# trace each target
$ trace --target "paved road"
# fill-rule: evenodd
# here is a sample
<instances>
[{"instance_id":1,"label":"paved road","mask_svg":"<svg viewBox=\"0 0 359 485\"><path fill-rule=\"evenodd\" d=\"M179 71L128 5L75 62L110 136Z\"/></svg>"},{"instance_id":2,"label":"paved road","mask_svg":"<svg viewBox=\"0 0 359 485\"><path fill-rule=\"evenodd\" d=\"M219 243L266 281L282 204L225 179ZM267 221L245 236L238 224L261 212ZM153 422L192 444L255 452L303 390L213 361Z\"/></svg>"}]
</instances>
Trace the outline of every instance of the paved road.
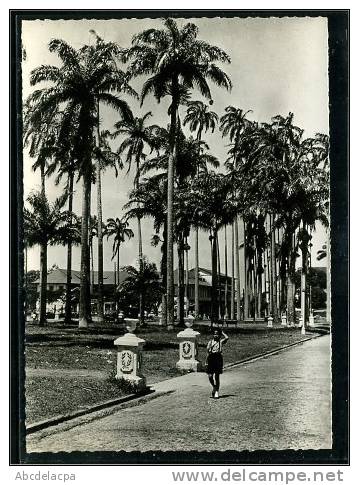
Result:
<instances>
[{"instance_id":1,"label":"paved road","mask_svg":"<svg viewBox=\"0 0 359 485\"><path fill-rule=\"evenodd\" d=\"M331 447L330 359L330 336L325 336L304 343L275 355L227 370L222 376L221 397L218 401L210 398L210 390L205 374L193 374L156 384L157 390L173 390L173 392L149 401L141 405L120 410L112 414L66 430L59 425L56 433L46 436L41 432L28 436L27 451L63 451L86 450L90 451L115 450L136 451L159 450L239 450L280 449L318 449Z\"/></svg>"}]
</instances>

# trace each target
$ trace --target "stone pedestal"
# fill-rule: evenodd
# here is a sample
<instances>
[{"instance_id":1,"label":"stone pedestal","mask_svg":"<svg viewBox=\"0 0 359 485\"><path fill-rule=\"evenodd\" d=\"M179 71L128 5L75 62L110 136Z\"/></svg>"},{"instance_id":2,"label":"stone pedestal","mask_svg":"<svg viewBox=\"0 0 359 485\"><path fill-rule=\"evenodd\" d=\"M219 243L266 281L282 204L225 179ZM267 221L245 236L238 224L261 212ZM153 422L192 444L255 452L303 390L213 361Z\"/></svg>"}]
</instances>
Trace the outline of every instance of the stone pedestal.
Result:
<instances>
[{"instance_id":1,"label":"stone pedestal","mask_svg":"<svg viewBox=\"0 0 359 485\"><path fill-rule=\"evenodd\" d=\"M301 334L304 335L306 334L306 331L303 317L300 317L300 324L301 330Z\"/></svg>"},{"instance_id":2,"label":"stone pedestal","mask_svg":"<svg viewBox=\"0 0 359 485\"><path fill-rule=\"evenodd\" d=\"M314 327L314 318L313 313L310 313L309 320L309 327Z\"/></svg>"},{"instance_id":3,"label":"stone pedestal","mask_svg":"<svg viewBox=\"0 0 359 485\"><path fill-rule=\"evenodd\" d=\"M269 328L273 327L273 317L271 316L269 316L268 319L267 327Z\"/></svg>"},{"instance_id":4,"label":"stone pedestal","mask_svg":"<svg viewBox=\"0 0 359 485\"><path fill-rule=\"evenodd\" d=\"M181 370L192 371L198 372L200 368L200 363L197 359L197 339L200 334L199 332L195 331L191 328L187 328L176 335L179 340L179 360L176 364L176 367Z\"/></svg>"},{"instance_id":5,"label":"stone pedestal","mask_svg":"<svg viewBox=\"0 0 359 485\"><path fill-rule=\"evenodd\" d=\"M287 318L285 314L284 313L281 317L281 325L283 326L287 326Z\"/></svg>"},{"instance_id":6,"label":"stone pedestal","mask_svg":"<svg viewBox=\"0 0 359 485\"><path fill-rule=\"evenodd\" d=\"M145 341L134 334L128 331L124 336L120 337L114 341L114 345L117 347L117 368L116 379L124 379L136 385L140 390L146 387L146 380L142 373L142 352ZM125 324L128 324L130 319L125 319Z\"/></svg>"}]
</instances>

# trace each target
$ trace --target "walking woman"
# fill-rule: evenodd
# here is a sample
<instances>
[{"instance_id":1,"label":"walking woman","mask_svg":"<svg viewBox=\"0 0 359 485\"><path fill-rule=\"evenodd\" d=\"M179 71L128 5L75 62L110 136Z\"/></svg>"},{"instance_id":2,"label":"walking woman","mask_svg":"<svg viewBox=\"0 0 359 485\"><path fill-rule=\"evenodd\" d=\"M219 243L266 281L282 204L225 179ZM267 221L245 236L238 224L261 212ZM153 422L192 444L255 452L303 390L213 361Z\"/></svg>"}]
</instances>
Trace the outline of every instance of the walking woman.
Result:
<instances>
[{"instance_id":1,"label":"walking woman","mask_svg":"<svg viewBox=\"0 0 359 485\"><path fill-rule=\"evenodd\" d=\"M228 336L220 329L215 329L214 331L213 338L209 342L207 346L208 355L207 360L207 373L211 384L213 389L212 392L212 398L218 399L219 397L220 375L223 371L223 366L222 347L228 340Z\"/></svg>"}]
</instances>

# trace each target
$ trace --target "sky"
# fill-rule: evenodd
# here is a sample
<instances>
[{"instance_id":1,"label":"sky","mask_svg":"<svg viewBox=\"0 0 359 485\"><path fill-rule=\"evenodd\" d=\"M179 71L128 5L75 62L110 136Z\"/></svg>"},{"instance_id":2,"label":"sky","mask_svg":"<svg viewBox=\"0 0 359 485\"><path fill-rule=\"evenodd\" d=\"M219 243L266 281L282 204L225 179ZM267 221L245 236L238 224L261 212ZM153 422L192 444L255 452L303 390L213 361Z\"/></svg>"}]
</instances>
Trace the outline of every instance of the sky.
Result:
<instances>
[{"instance_id":1,"label":"sky","mask_svg":"<svg viewBox=\"0 0 359 485\"><path fill-rule=\"evenodd\" d=\"M233 86L231 92L210 85L214 103L211 108L221 116L226 106L231 105L252 111L247 117L263 123L279 113L284 116L293 111L295 124L305 130L304 136L309 137L318 132L329 134L328 81L328 43L327 22L325 18L303 18L225 18L178 19L180 26L192 20L199 28L199 37L225 50L231 58L231 64L222 66L231 79ZM48 51L48 43L53 38L64 39L76 48L92 42L91 28L107 41L117 41L122 48L129 46L133 35L149 27L160 28L162 21L158 19L129 19L95 20L39 20L22 22L22 40L27 56L22 64L23 98L27 97L33 88L29 84L30 71L41 64L59 65L58 57ZM108 170L103 175L103 219L123 216L123 207L133 186L133 172L124 169L116 179L114 171ZM165 127L169 122L167 111L169 102L166 98L158 104L152 97L148 97L141 108L137 100L127 99L136 116L152 111L151 122ZM203 138L209 145L211 151L223 164L227 157L228 142L217 129L213 134L205 134ZM161 257L160 249L150 246L150 239L154 233L152 219L142 221L144 254L158 265ZM33 190L40 187L40 174L31 170L33 161L24 151L24 199ZM122 246L120 253L121 265L136 264L137 254L136 221L130 224L136 236ZM200 267L211 268L210 245L207 233L200 232ZM62 268L66 268L66 249L62 247L50 247L48 251L48 266L55 264ZM315 256L326 240L325 230L319 224L313 238L312 265L322 266L326 260L317 262ZM102 128L112 129L119 116L110 109L102 107L100 113ZM113 270L112 251L112 242L104 240L104 270ZM39 269L39 248L32 248L28 253L28 269ZM63 185L56 187L51 178L47 180L47 195L52 201L61 193ZM81 184L75 186L74 211L81 214ZM73 248L73 269L80 269L80 248ZM131 84L139 92L144 78L139 78ZM92 214L96 212L96 191L92 190ZM189 267L194 267L194 251L189 251ZM198 92L193 91L191 100L203 99ZM220 235L220 248L224 245L224 231ZM194 238L189 237L189 245L193 247ZM227 237L230 244L230 230ZM221 263L224 269L223 253ZM185 126L185 134L190 134Z\"/></svg>"}]
</instances>

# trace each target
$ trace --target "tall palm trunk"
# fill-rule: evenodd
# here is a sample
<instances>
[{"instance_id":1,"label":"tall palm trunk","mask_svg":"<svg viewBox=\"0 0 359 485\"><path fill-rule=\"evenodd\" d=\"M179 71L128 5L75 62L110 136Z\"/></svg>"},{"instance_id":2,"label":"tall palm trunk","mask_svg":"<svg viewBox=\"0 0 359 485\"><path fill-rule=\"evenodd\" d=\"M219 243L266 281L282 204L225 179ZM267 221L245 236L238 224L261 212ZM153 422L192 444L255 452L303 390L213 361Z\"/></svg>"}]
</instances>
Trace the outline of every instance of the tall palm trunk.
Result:
<instances>
[{"instance_id":1,"label":"tall palm trunk","mask_svg":"<svg viewBox=\"0 0 359 485\"><path fill-rule=\"evenodd\" d=\"M327 256L326 279L326 287L327 291L326 300L326 319L328 324L331 325L331 249L330 232L330 228L328 228L327 235Z\"/></svg>"},{"instance_id":2,"label":"tall palm trunk","mask_svg":"<svg viewBox=\"0 0 359 485\"><path fill-rule=\"evenodd\" d=\"M275 242L274 215L270 215L270 229L271 237L270 246L271 274L271 281L270 279L271 287L271 313L273 317L274 322L278 321L277 299L276 282L276 265Z\"/></svg>"},{"instance_id":3,"label":"tall palm trunk","mask_svg":"<svg viewBox=\"0 0 359 485\"><path fill-rule=\"evenodd\" d=\"M195 318L198 319L199 317L199 230L197 226L195 229ZM201 127L200 127L197 134L197 141L200 142L201 140L202 131ZM197 176L199 172L199 167L197 165Z\"/></svg>"},{"instance_id":4,"label":"tall palm trunk","mask_svg":"<svg viewBox=\"0 0 359 485\"><path fill-rule=\"evenodd\" d=\"M266 254L267 270L266 277L267 281L266 286L267 296L268 294L267 301L268 305L267 306L267 316L270 316L271 310L271 289L272 291L271 284L271 273L270 260L269 249L267 245L266 250Z\"/></svg>"},{"instance_id":5,"label":"tall palm trunk","mask_svg":"<svg viewBox=\"0 0 359 485\"><path fill-rule=\"evenodd\" d=\"M187 317L188 316L189 304L189 271L188 252L188 240L186 236L185 242L186 246L185 257L185 267L186 265L185 272L185 295L186 309L185 313Z\"/></svg>"},{"instance_id":6,"label":"tall palm trunk","mask_svg":"<svg viewBox=\"0 0 359 485\"><path fill-rule=\"evenodd\" d=\"M118 247L117 256L117 279L116 277L117 281L117 286L119 286L120 282L120 258L119 249Z\"/></svg>"},{"instance_id":7,"label":"tall palm trunk","mask_svg":"<svg viewBox=\"0 0 359 485\"><path fill-rule=\"evenodd\" d=\"M308 236L306 226L307 225L303 222L301 249L302 255L302 259L301 282L301 313L303 329L305 329L307 320L307 281L306 281L308 269Z\"/></svg>"},{"instance_id":8,"label":"tall palm trunk","mask_svg":"<svg viewBox=\"0 0 359 485\"><path fill-rule=\"evenodd\" d=\"M89 246L90 252L91 266L90 285L90 292L91 296L94 295L94 286L95 282L94 273L94 263L93 244L93 237L91 234L90 239Z\"/></svg>"},{"instance_id":9,"label":"tall palm trunk","mask_svg":"<svg viewBox=\"0 0 359 485\"><path fill-rule=\"evenodd\" d=\"M46 322L46 308L47 286L47 242L45 242L40 245L40 284L39 307L40 312L39 319L39 325L43 326ZM41 178L41 194L44 199L46 197L45 182L45 165L41 164L40 168Z\"/></svg>"},{"instance_id":10,"label":"tall palm trunk","mask_svg":"<svg viewBox=\"0 0 359 485\"><path fill-rule=\"evenodd\" d=\"M172 81L172 95L171 118L171 153L168 160L168 179L167 202L167 324L169 328L173 328L174 322L174 265L173 242L174 242L173 225L174 216L173 211L174 179L175 166L177 155L177 120L178 102L176 98L178 90L178 80L174 77Z\"/></svg>"},{"instance_id":11,"label":"tall palm trunk","mask_svg":"<svg viewBox=\"0 0 359 485\"><path fill-rule=\"evenodd\" d=\"M65 315L65 323L70 324L72 319L72 305L71 301L72 297L71 291L72 277L72 241L70 237L67 246L67 264L66 287ZM73 198L74 172L70 171L68 179L68 191L69 197L68 201L69 219L69 224L72 225Z\"/></svg>"},{"instance_id":12,"label":"tall palm trunk","mask_svg":"<svg viewBox=\"0 0 359 485\"><path fill-rule=\"evenodd\" d=\"M25 240L24 247L24 276L25 296L24 304L25 320L25 324L26 322L27 313L28 305L28 256L28 248Z\"/></svg>"},{"instance_id":13,"label":"tall palm trunk","mask_svg":"<svg viewBox=\"0 0 359 485\"><path fill-rule=\"evenodd\" d=\"M103 285L103 240L102 217L102 198L101 175L101 170L100 161L97 159L96 168L97 194L97 214L98 226L97 230L98 234L98 269L97 302L97 312L98 314L97 319L98 323L103 324L104 320L104 308ZM97 102L97 115L98 117L96 131L96 142L99 149L101 148L100 129L100 123L99 102Z\"/></svg>"},{"instance_id":14,"label":"tall palm trunk","mask_svg":"<svg viewBox=\"0 0 359 485\"><path fill-rule=\"evenodd\" d=\"M195 318L198 319L199 317L199 230L197 226L195 229L195 296Z\"/></svg>"},{"instance_id":15,"label":"tall palm trunk","mask_svg":"<svg viewBox=\"0 0 359 485\"><path fill-rule=\"evenodd\" d=\"M42 197L44 197L46 196L45 183L45 165L42 163L40 167L41 185L41 193Z\"/></svg>"},{"instance_id":16,"label":"tall palm trunk","mask_svg":"<svg viewBox=\"0 0 359 485\"><path fill-rule=\"evenodd\" d=\"M239 244L238 223L238 217L236 217L235 222L235 268L237 284L237 288L236 294L237 302L236 307L237 305L237 323L240 323L241 313L241 303L240 282L240 267L239 248Z\"/></svg>"},{"instance_id":17,"label":"tall palm trunk","mask_svg":"<svg viewBox=\"0 0 359 485\"><path fill-rule=\"evenodd\" d=\"M222 290L221 271L220 251L219 239L218 236L218 232L217 235L217 249L218 269L218 291L219 295L218 300L218 309L219 307L218 313L220 320L222 317Z\"/></svg>"},{"instance_id":18,"label":"tall palm trunk","mask_svg":"<svg viewBox=\"0 0 359 485\"><path fill-rule=\"evenodd\" d=\"M120 284L120 258L119 249L118 247L117 256L117 266L116 268L117 274L116 278L117 286L118 288ZM116 302L117 310L119 313L120 308L119 307L119 294L116 287Z\"/></svg>"},{"instance_id":19,"label":"tall palm trunk","mask_svg":"<svg viewBox=\"0 0 359 485\"><path fill-rule=\"evenodd\" d=\"M178 317L180 326L184 326L184 261L183 240L183 236L181 235L178 242L177 246L178 258Z\"/></svg>"},{"instance_id":20,"label":"tall palm trunk","mask_svg":"<svg viewBox=\"0 0 359 485\"><path fill-rule=\"evenodd\" d=\"M280 317L281 311L280 297L281 293L281 287L280 268L280 264L279 259L280 258L276 257L276 265L277 285L277 304L278 318ZM279 234L279 229L277 229L276 234L277 235L276 240L276 246L279 245L280 241Z\"/></svg>"},{"instance_id":21,"label":"tall palm trunk","mask_svg":"<svg viewBox=\"0 0 359 485\"><path fill-rule=\"evenodd\" d=\"M224 318L227 319L228 317L228 263L227 258L228 260L227 247L227 227L226 225L224 229L225 243L225 301L224 314Z\"/></svg>"},{"instance_id":22,"label":"tall palm trunk","mask_svg":"<svg viewBox=\"0 0 359 485\"><path fill-rule=\"evenodd\" d=\"M231 262L232 271L231 282L231 320L234 320L235 316L235 240L235 225L233 221L232 226L232 241Z\"/></svg>"},{"instance_id":23,"label":"tall palm trunk","mask_svg":"<svg viewBox=\"0 0 359 485\"><path fill-rule=\"evenodd\" d=\"M162 284L163 290L166 290L167 286L166 282L167 278L167 222L164 223L163 234L162 255L161 264ZM161 306L162 310L161 315L161 325L167 326L167 296L165 291L162 296Z\"/></svg>"},{"instance_id":24,"label":"tall palm trunk","mask_svg":"<svg viewBox=\"0 0 359 485\"><path fill-rule=\"evenodd\" d=\"M217 260L217 231L214 227L211 237L212 259L212 284L211 307L211 325L218 322L218 281L217 269L218 265Z\"/></svg>"},{"instance_id":25,"label":"tall palm trunk","mask_svg":"<svg viewBox=\"0 0 359 485\"><path fill-rule=\"evenodd\" d=\"M295 242L295 237L294 233L291 237L291 243L289 253L288 261L287 284L287 317L289 326L295 325L295 305L294 301L295 285L295 263L296 259Z\"/></svg>"},{"instance_id":26,"label":"tall palm trunk","mask_svg":"<svg viewBox=\"0 0 359 485\"><path fill-rule=\"evenodd\" d=\"M243 250L244 272L244 305L243 303L244 311L244 319L250 318L249 317L249 292L248 281L249 277L248 270L248 264L247 243L247 239L246 235L247 227L246 229L246 224L243 220Z\"/></svg>"},{"instance_id":27,"label":"tall palm trunk","mask_svg":"<svg viewBox=\"0 0 359 485\"><path fill-rule=\"evenodd\" d=\"M142 237L141 218L137 215L138 238L138 256L140 271L144 270L143 269L143 250ZM137 191L139 187L140 162L139 157L137 154L136 161L136 170L135 187ZM142 291L139 296L139 311L140 315L144 315L143 306L143 300L144 296ZM141 319L142 324L144 323L142 317ZM139 203L138 206L139 208Z\"/></svg>"},{"instance_id":28,"label":"tall palm trunk","mask_svg":"<svg viewBox=\"0 0 359 485\"><path fill-rule=\"evenodd\" d=\"M89 195L91 192L91 173L89 169L87 169L83 176L82 212L81 239L81 262L80 285L79 314L79 327L87 327L89 318L91 315L89 314L90 298L90 284L89 275L90 271L89 252L89 229L90 199Z\"/></svg>"},{"instance_id":29,"label":"tall palm trunk","mask_svg":"<svg viewBox=\"0 0 359 485\"><path fill-rule=\"evenodd\" d=\"M39 314L39 325L41 326L45 325L46 321L46 306L47 284L47 242L46 240L41 243L40 248L40 290L39 309L40 313Z\"/></svg>"}]
</instances>

